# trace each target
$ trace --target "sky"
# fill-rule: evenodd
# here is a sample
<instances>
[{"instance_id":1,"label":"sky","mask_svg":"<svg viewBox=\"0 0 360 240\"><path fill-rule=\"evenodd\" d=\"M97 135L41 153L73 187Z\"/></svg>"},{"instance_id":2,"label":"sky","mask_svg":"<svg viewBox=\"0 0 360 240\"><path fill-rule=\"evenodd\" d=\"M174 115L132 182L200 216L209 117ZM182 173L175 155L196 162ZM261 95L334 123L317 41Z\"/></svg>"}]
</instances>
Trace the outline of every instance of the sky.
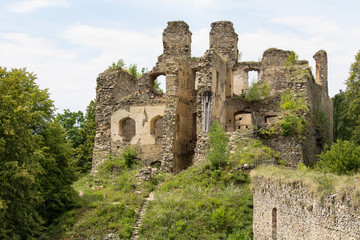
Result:
<instances>
[{"instance_id":1,"label":"sky","mask_svg":"<svg viewBox=\"0 0 360 240\"><path fill-rule=\"evenodd\" d=\"M68 109L72 111L85 110L90 101L96 97L96 79L99 73L103 72L114 62L123 59L127 65L136 64L140 69L144 67L150 70L155 66L158 56L162 54L162 32L166 27L168 21L184 20L188 24L192 33L192 55L196 57L202 56L209 47L209 38L210 26L212 22L224 20L232 21L238 37L238 48L242 53L242 61L259 61L265 50L272 47L295 51L301 60L308 60L314 70L315 62L312 57L320 48L328 53L329 95L334 96L341 89L345 90L344 81L348 78L350 66L360 48L360 2L356 0L241 0L119 0L0 0L0 66L8 68L25 68L38 76L37 83L42 89L47 88L58 112Z\"/></svg>"}]
</instances>

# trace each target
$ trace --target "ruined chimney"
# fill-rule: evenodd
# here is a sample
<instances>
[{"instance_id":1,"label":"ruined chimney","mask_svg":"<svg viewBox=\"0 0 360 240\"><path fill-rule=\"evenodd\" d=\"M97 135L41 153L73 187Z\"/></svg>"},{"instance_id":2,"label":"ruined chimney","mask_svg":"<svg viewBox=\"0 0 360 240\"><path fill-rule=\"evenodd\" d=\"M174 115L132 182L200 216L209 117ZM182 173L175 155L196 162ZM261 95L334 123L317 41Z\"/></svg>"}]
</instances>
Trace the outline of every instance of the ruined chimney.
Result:
<instances>
[{"instance_id":1,"label":"ruined chimney","mask_svg":"<svg viewBox=\"0 0 360 240\"><path fill-rule=\"evenodd\" d=\"M169 21L167 27L163 33L163 56L167 58L176 57L191 57L191 37L192 33L190 32L189 27L184 21Z\"/></svg>"},{"instance_id":2,"label":"ruined chimney","mask_svg":"<svg viewBox=\"0 0 360 240\"><path fill-rule=\"evenodd\" d=\"M214 49L219 54L223 57L232 65L237 63L238 55L238 50L237 46L238 40L238 35L235 33L232 22L228 21L219 21L211 24L210 39L210 49Z\"/></svg>"},{"instance_id":3,"label":"ruined chimney","mask_svg":"<svg viewBox=\"0 0 360 240\"><path fill-rule=\"evenodd\" d=\"M313 57L315 59L316 65L316 78L315 80L317 84L322 85L324 92L328 93L328 83L327 85L328 77L328 70L327 55L326 51L322 50L318 51Z\"/></svg>"}]
</instances>

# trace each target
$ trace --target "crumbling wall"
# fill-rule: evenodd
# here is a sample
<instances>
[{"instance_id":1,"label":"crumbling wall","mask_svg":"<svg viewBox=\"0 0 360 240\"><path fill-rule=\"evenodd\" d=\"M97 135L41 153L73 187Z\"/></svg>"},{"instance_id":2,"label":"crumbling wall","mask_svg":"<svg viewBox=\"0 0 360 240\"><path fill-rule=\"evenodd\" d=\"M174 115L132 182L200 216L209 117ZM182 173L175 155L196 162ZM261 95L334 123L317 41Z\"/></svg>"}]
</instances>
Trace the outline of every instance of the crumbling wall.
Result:
<instances>
[{"instance_id":1,"label":"crumbling wall","mask_svg":"<svg viewBox=\"0 0 360 240\"><path fill-rule=\"evenodd\" d=\"M105 161L107 155L111 153L111 128L110 119L117 101L133 93L137 90L137 81L133 79L129 73L121 69L109 69L99 75L97 79L96 96L96 123L97 125L94 143L92 169L95 170L97 165Z\"/></svg>"},{"instance_id":2,"label":"crumbling wall","mask_svg":"<svg viewBox=\"0 0 360 240\"><path fill-rule=\"evenodd\" d=\"M260 176L252 177L254 200L253 225L254 239L258 240L273 239L289 239L287 240L308 239L312 240L319 239L360 239L360 216L353 208L353 201L347 196L340 200L336 198L337 194L330 195L326 195L322 203L311 192L308 186L301 181L286 182L274 179L270 180Z\"/></svg>"},{"instance_id":3,"label":"crumbling wall","mask_svg":"<svg viewBox=\"0 0 360 240\"><path fill-rule=\"evenodd\" d=\"M332 141L332 104L327 92L327 56L325 51L320 51L314 55L317 68L316 78L313 77L307 61L295 61L291 67L285 66L291 52L272 48L265 51L260 62L238 62L237 36L231 22L221 21L211 24L210 39L210 49L200 58L191 58L191 33L187 24L182 21L169 22L163 33L163 52L154 68L139 79L133 80L127 72L122 70L106 71L98 76L97 95L97 108L96 112L97 130L95 141L93 168L109 154L119 155L127 143L139 148L141 160L148 162L162 161L162 171L177 172L197 161L204 160L207 147L207 133L213 121L218 120L225 131L230 132L252 129L255 137L263 137L262 142L279 152L282 158L289 161L289 166L296 166L301 162L311 165L316 160L315 155L319 153L327 139ZM271 136L261 136L257 130L276 125L281 119L282 113L280 107L282 94L290 90L296 98L303 98L309 110L302 113L309 124L304 135L282 136L279 132ZM268 84L271 96L266 99L249 101L245 98L249 88L249 71L257 71L259 85ZM160 75L166 76L166 95L161 94L153 89L154 81ZM326 119L329 123L323 124Z\"/></svg>"}]
</instances>

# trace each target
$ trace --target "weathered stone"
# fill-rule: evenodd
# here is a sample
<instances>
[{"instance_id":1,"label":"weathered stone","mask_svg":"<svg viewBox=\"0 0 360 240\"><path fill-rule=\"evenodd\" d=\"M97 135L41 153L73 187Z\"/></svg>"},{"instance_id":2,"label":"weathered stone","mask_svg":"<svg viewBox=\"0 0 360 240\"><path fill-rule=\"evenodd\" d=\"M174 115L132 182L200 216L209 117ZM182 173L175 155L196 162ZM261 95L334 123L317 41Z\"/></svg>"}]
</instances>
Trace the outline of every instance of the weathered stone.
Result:
<instances>
[{"instance_id":1,"label":"weathered stone","mask_svg":"<svg viewBox=\"0 0 360 240\"><path fill-rule=\"evenodd\" d=\"M279 134L262 140L264 144L279 152L281 157L288 162L288 166L296 166L300 163L311 165L324 144L326 135L330 143L332 139L332 104L327 91L327 56L325 51L320 51L314 55L317 68L316 79L312 74L307 61L295 61L291 67L285 66L291 52L277 49L269 49L265 51L261 60L257 62L238 62L237 36L231 22L223 21L212 23L210 34L210 49L200 58L191 58L191 33L187 24L181 21L169 22L163 33L163 52L154 68L139 79L134 80L124 69L108 70L100 74L97 80L97 100L96 115L97 129L94 148L93 173L95 173L98 165L105 161L107 154L120 155L128 143L137 148L141 160L148 165L161 162L161 169L166 172L178 172L197 162L205 160L208 143L207 132L211 123L217 120L228 133L245 131L251 137L258 137L256 129L274 126L282 118L280 106L282 94L287 91L293 92L294 98L302 98L309 109L303 113L304 119L311 120L319 112L324 113L329 123L328 129L309 124L303 137L293 135L285 136ZM247 102L244 97L249 88L249 71L258 71L258 84L268 84L271 96L267 99L262 101ZM166 94L161 94L153 89L154 81L160 75L166 76Z\"/></svg>"},{"instance_id":2,"label":"weathered stone","mask_svg":"<svg viewBox=\"0 0 360 240\"><path fill-rule=\"evenodd\" d=\"M286 239L290 240L305 239L317 240L328 239L360 239L360 216L353 210L353 203L347 195L342 199L337 199L336 194L326 195L322 203L309 191L308 187L299 180L298 182L287 183L279 180L271 180L260 177L253 177L252 182L254 194L254 202L253 225L254 239L264 240L267 239Z\"/></svg>"}]
</instances>

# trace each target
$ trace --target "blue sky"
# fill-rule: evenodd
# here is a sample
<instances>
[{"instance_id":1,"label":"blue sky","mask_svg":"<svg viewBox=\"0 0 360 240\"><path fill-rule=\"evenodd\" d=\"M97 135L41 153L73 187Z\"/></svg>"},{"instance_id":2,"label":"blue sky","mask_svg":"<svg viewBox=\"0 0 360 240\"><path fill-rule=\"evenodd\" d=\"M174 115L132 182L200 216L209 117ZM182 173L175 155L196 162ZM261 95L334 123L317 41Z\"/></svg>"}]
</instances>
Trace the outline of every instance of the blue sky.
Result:
<instances>
[{"instance_id":1,"label":"blue sky","mask_svg":"<svg viewBox=\"0 0 360 240\"><path fill-rule=\"evenodd\" d=\"M183 20L189 24L192 34L192 56L201 56L209 46L208 36L211 22L222 20L232 21L239 38L238 46L243 56L242 60L259 60L266 49L273 47L295 51L301 59L308 60L311 66L315 65L312 57L316 51L323 49L327 51L329 64L329 93L331 97L341 89L345 89L344 82L348 76L350 64L354 61L354 56L360 49L360 3L356 0L333 1L288 0L158 0L146 1L132 0L0 0L0 66L11 68L25 67L38 75L37 82L41 88L48 88L59 112L68 107L73 111L84 110L88 103L95 98L96 77L115 61L122 59L128 64L135 63L140 67L152 68L155 64L158 56L162 53L162 32L168 21Z\"/></svg>"}]
</instances>

